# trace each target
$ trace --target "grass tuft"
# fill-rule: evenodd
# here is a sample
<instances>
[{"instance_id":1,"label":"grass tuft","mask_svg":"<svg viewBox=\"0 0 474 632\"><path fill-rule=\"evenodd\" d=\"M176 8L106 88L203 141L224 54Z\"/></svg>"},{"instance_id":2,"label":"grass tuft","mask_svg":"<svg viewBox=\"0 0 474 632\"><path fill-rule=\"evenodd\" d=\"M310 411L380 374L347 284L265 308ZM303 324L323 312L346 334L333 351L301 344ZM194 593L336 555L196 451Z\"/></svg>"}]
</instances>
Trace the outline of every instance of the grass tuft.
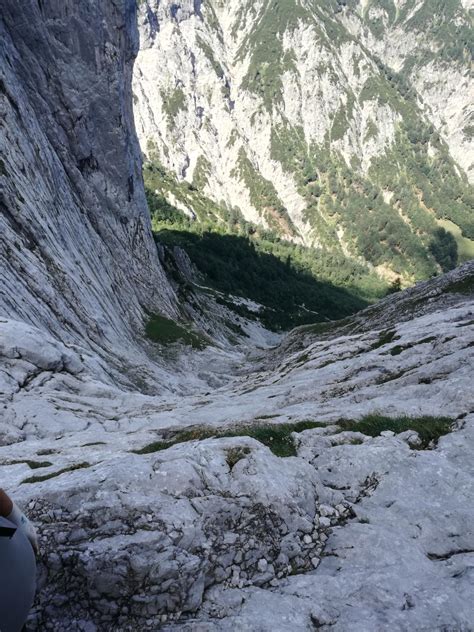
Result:
<instances>
[{"instance_id":1,"label":"grass tuft","mask_svg":"<svg viewBox=\"0 0 474 632\"><path fill-rule=\"evenodd\" d=\"M235 465L241 460L250 454L251 450L247 447L237 447L226 450L226 461L228 465L231 471Z\"/></svg>"},{"instance_id":2,"label":"grass tuft","mask_svg":"<svg viewBox=\"0 0 474 632\"><path fill-rule=\"evenodd\" d=\"M42 476L36 476L28 478L22 481L21 484L30 484L45 481L52 478L59 476L64 473L86 468L90 467L90 463L79 463L52 473L47 474Z\"/></svg>"},{"instance_id":3,"label":"grass tuft","mask_svg":"<svg viewBox=\"0 0 474 632\"><path fill-rule=\"evenodd\" d=\"M283 457L296 456L297 450L291 433L298 433L311 429L328 427L328 423L309 421L303 421L294 423L261 425L257 424L239 426L239 428L219 429L203 426L198 426L181 431L170 432L167 438L149 444L140 449L132 452L141 455L150 454L165 450L179 444L194 441L200 441L211 438L221 438L248 437L253 438L268 447L276 456ZM436 444L440 437L450 432L452 428L453 420L446 417L428 417L412 418L408 417L392 418L379 415L369 415L358 421L343 419L337 422L338 432L349 431L358 432L373 437L379 436L383 431L390 430L397 434L409 430L415 431L420 435L421 443L417 449L427 449ZM246 448L236 448L227 452L232 452L231 463ZM354 440L354 446L362 442L359 440ZM238 460L244 456L239 456Z\"/></svg>"},{"instance_id":4,"label":"grass tuft","mask_svg":"<svg viewBox=\"0 0 474 632\"><path fill-rule=\"evenodd\" d=\"M411 430L416 431L420 437L421 443L417 449L427 449L432 445L437 443L440 437L449 433L452 429L453 419L445 417L426 417L412 418L408 417L392 418L386 417L379 415L368 415L359 421L351 420L341 420L336 423L343 431L350 431L359 432L368 436L375 437L379 436L384 431L392 431L396 434Z\"/></svg>"},{"instance_id":5,"label":"grass tuft","mask_svg":"<svg viewBox=\"0 0 474 632\"><path fill-rule=\"evenodd\" d=\"M202 426L192 428L187 430L175 432L168 440L154 442L135 452L137 454L149 454L164 450L178 444L193 441L198 441L211 438L250 437L255 439L270 448L276 456L287 457L296 455L296 449L291 434L314 428L327 427L325 423L309 421L284 424L244 425L236 429L218 429Z\"/></svg>"}]
</instances>

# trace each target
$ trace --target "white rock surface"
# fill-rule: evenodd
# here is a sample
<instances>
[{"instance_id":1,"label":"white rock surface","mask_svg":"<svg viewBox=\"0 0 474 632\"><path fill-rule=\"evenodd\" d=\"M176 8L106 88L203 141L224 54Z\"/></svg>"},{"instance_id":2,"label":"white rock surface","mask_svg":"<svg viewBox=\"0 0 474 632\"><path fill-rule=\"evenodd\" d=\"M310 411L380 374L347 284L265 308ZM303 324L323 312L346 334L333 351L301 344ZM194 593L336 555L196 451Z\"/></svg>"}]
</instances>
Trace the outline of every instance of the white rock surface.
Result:
<instances>
[{"instance_id":1,"label":"white rock surface","mask_svg":"<svg viewBox=\"0 0 474 632\"><path fill-rule=\"evenodd\" d=\"M351 500L355 518L343 526L334 527L316 571L282 580L274 590L251 588L241 590L217 588L210 591L202 608L204 621L165 628L185 630L305 630L314 629L362 632L384 630L469 630L474 617L474 606L470 597L474 568L474 535L471 516L473 475L472 460L474 416L470 414L461 430L441 440L439 448L434 451L411 451L397 439L370 439L362 445L343 445L323 450L314 462L323 484L339 490ZM353 501L370 479L372 483L366 496ZM216 622L214 618L217 611L222 619Z\"/></svg>"},{"instance_id":2,"label":"white rock surface","mask_svg":"<svg viewBox=\"0 0 474 632\"><path fill-rule=\"evenodd\" d=\"M34 345L23 360L9 350L1 370L10 393L2 405L8 421L0 450L2 484L26 508L38 524L42 543L40 594L31 622L33 629L80 630L79 620L106 630L156 629L165 622L172 629L195 630L262 629L305 630L316 623L339 630L468 628L473 613L470 592L474 538L472 531L474 406L472 391L473 300L469 295L449 293L448 289L472 283L473 265L385 300L340 327L315 336L307 327L295 332L278 348L240 366L240 375L219 376L227 385L190 396L153 397L123 391L96 381L69 359L70 370L61 370L67 353L51 341L39 358ZM256 440L240 437L193 441L151 454L130 453L186 427L223 426L309 420L327 421L328 426L294 435L299 456L281 460ZM334 435L333 421L376 412L389 415L446 415L458 420L455 432L441 439L436 450L410 450L406 435L371 438L352 431ZM182 356L195 371L215 353ZM32 477L51 476L48 480L27 482ZM33 471L26 461L43 462ZM35 375L25 384L25 372ZM2 323L13 333L16 325Z\"/></svg>"}]
</instances>

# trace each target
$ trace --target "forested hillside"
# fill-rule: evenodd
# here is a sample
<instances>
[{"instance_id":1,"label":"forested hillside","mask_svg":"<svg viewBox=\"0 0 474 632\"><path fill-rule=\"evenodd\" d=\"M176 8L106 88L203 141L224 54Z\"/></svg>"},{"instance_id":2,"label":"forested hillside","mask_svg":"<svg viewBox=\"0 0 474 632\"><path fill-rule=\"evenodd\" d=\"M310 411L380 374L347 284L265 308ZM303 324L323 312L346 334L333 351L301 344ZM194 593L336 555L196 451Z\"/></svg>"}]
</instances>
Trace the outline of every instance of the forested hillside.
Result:
<instances>
[{"instance_id":1,"label":"forested hillside","mask_svg":"<svg viewBox=\"0 0 474 632\"><path fill-rule=\"evenodd\" d=\"M342 285L363 287L366 294L380 293L380 281L387 287L400 277L403 286L439 273L474 255L473 191L471 186L473 149L469 81L472 41L470 37L471 13L460 1L346 1L262 0L258 2L173 2L144 1L140 17L141 50L136 64L134 84L135 117L142 148L148 161L148 184L161 198L197 222L222 226L236 225L259 236L268 235L312 249L311 269Z\"/></svg>"}]
</instances>

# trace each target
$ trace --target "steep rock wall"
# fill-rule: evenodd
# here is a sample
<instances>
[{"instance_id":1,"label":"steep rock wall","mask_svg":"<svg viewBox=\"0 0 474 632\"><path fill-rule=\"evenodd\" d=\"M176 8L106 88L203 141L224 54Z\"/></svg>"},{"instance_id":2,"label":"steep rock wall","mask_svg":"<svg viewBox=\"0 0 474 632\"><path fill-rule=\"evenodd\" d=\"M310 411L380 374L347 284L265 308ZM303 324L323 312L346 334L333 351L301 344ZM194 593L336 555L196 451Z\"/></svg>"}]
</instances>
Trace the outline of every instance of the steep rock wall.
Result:
<instances>
[{"instance_id":1,"label":"steep rock wall","mask_svg":"<svg viewBox=\"0 0 474 632\"><path fill-rule=\"evenodd\" d=\"M133 345L134 333L142 328L144 307L173 314L174 297L157 257L151 233L141 173L141 160L133 122L130 84L133 63L138 47L134 0L81 1L59 0L24 1L4 0L0 20L0 205L0 316L30 324L68 344L73 343L90 350L119 355L127 347Z\"/></svg>"}]
</instances>

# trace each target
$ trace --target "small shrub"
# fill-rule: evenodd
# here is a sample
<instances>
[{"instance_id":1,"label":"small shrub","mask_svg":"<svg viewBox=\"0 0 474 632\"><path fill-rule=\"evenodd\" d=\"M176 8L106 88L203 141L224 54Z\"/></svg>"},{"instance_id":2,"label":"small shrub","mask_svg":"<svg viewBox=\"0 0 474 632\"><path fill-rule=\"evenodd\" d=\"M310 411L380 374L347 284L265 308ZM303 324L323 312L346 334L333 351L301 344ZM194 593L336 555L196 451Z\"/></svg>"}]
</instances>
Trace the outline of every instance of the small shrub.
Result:
<instances>
[{"instance_id":1,"label":"small shrub","mask_svg":"<svg viewBox=\"0 0 474 632\"><path fill-rule=\"evenodd\" d=\"M439 227L434 231L432 240L429 245L429 250L441 268L444 273L455 268L458 262L458 247L455 237L449 232L442 227Z\"/></svg>"},{"instance_id":2,"label":"small shrub","mask_svg":"<svg viewBox=\"0 0 474 632\"><path fill-rule=\"evenodd\" d=\"M11 461L5 464L10 465L21 464L25 463L26 464L31 468L29 469L37 469L49 467L53 465L53 463L46 461L42 461L22 460L14 460L16 461Z\"/></svg>"},{"instance_id":3,"label":"small shrub","mask_svg":"<svg viewBox=\"0 0 474 632\"><path fill-rule=\"evenodd\" d=\"M228 465L231 471L237 463L241 460L245 458L251 452L250 448L246 447L238 447L234 448L230 448L229 450L226 450L226 461Z\"/></svg>"},{"instance_id":4,"label":"small shrub","mask_svg":"<svg viewBox=\"0 0 474 632\"><path fill-rule=\"evenodd\" d=\"M432 336L413 343L408 343L405 345L397 345L391 349L388 353L393 356L398 356L403 352L416 346L423 344L426 344L437 341L437 336Z\"/></svg>"}]
</instances>

